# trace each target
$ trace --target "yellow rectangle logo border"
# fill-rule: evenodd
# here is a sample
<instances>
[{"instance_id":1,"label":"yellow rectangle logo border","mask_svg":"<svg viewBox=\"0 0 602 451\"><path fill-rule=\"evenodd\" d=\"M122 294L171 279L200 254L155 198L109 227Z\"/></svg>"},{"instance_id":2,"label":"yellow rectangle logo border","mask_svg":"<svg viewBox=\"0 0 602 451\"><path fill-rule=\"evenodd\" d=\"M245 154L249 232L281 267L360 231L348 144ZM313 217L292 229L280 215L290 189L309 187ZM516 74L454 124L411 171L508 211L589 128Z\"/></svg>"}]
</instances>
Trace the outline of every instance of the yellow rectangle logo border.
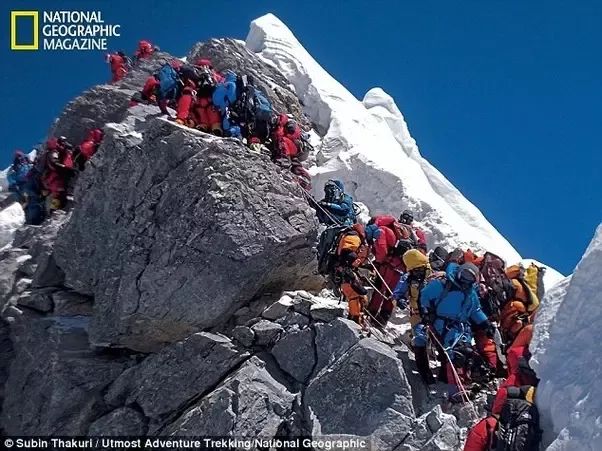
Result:
<instances>
[{"instance_id":1,"label":"yellow rectangle logo border","mask_svg":"<svg viewBox=\"0 0 602 451\"><path fill-rule=\"evenodd\" d=\"M39 11L11 11L11 50L39 50ZM33 17L33 44L27 44L21 45L17 44L17 30L16 26L18 17Z\"/></svg>"}]
</instances>

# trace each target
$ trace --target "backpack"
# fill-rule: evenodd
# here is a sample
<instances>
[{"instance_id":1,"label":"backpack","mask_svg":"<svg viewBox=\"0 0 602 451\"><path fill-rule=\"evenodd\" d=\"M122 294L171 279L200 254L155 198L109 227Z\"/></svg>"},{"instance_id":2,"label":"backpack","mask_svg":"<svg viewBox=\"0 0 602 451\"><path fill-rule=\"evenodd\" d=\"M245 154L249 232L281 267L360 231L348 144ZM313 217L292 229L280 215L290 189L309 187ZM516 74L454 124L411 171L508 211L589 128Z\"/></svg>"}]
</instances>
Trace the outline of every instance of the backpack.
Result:
<instances>
[{"instance_id":1,"label":"backpack","mask_svg":"<svg viewBox=\"0 0 602 451\"><path fill-rule=\"evenodd\" d=\"M404 253L417 247L417 241L413 230L408 226L399 222L393 216L387 215L376 218L375 223L379 226L385 226L393 231L397 240L395 247L391 252L392 256L402 257Z\"/></svg>"},{"instance_id":2,"label":"backpack","mask_svg":"<svg viewBox=\"0 0 602 451\"><path fill-rule=\"evenodd\" d=\"M519 288L523 295L520 300L524 300L529 312L536 310L545 293L545 289L543 279L546 268L540 267L533 263L526 269L521 263L508 267L506 273L509 278L517 281L519 285Z\"/></svg>"},{"instance_id":3,"label":"backpack","mask_svg":"<svg viewBox=\"0 0 602 451\"><path fill-rule=\"evenodd\" d=\"M297 160L301 162L306 161L310 154L314 150L313 146L309 143L309 133L303 132L300 138L296 143L298 149Z\"/></svg>"},{"instance_id":4,"label":"backpack","mask_svg":"<svg viewBox=\"0 0 602 451\"><path fill-rule=\"evenodd\" d=\"M487 294L482 300L481 304L484 312L488 317L498 317L500 310L512 299L515 290L513 284L506 274L505 269L505 261L498 256L490 252L486 252L483 257L480 270L486 286L488 287Z\"/></svg>"},{"instance_id":5,"label":"backpack","mask_svg":"<svg viewBox=\"0 0 602 451\"><path fill-rule=\"evenodd\" d=\"M342 225L333 225L324 230L320 236L320 237L317 249L318 273L322 275L328 275L332 273L337 260L337 251L340 239L344 234L353 230L352 228Z\"/></svg>"},{"instance_id":6,"label":"backpack","mask_svg":"<svg viewBox=\"0 0 602 451\"><path fill-rule=\"evenodd\" d=\"M494 445L491 449L497 451L538 451L541 438L541 431L539 427L539 415L537 407L533 402L535 387L529 385L518 387L507 387L507 393L508 395L498 420L496 433L494 437Z\"/></svg>"},{"instance_id":7,"label":"backpack","mask_svg":"<svg viewBox=\"0 0 602 451\"><path fill-rule=\"evenodd\" d=\"M168 63L165 63L159 70L155 76L159 82L159 89L158 91L160 99L175 98L177 90L178 82L178 75L172 66Z\"/></svg>"}]
</instances>

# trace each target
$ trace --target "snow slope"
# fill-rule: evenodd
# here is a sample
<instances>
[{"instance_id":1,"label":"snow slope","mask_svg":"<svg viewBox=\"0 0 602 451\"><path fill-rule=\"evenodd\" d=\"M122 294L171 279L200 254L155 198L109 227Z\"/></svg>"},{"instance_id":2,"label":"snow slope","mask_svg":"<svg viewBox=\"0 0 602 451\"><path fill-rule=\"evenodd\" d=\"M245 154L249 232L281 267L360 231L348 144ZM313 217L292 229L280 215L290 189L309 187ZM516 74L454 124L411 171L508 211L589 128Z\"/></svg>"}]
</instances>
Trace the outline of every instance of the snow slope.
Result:
<instances>
[{"instance_id":1,"label":"snow slope","mask_svg":"<svg viewBox=\"0 0 602 451\"><path fill-rule=\"evenodd\" d=\"M537 404L541 413L544 432L544 441L550 451L566 451L570 450L591 451L602 449L602 385L599 380L602 373L602 355L599 348L600 332L602 328L602 280L601 276L602 258L602 223L598 228L594 237L572 276L564 280L547 293L536 316L534 339L531 344L532 364L541 380L537 395Z\"/></svg>"},{"instance_id":2,"label":"snow slope","mask_svg":"<svg viewBox=\"0 0 602 451\"><path fill-rule=\"evenodd\" d=\"M288 28L271 13L253 21L246 42L247 47L278 68L288 79L305 107L305 111L323 137L315 165L310 171L314 177L315 195L321 195L320 190L326 180L335 177L341 179L354 197L368 206L372 214L398 212L411 207L428 235L429 244L442 244L450 247L461 246L481 250L487 249L501 255L510 264L520 261L521 257L505 238L490 224L480 211L463 196L441 173L422 157L401 112L391 97L379 88L371 89L361 102L323 69L303 47Z\"/></svg>"},{"instance_id":3,"label":"snow slope","mask_svg":"<svg viewBox=\"0 0 602 451\"><path fill-rule=\"evenodd\" d=\"M0 211L0 248L1 248L12 242L16 230L24 224L25 218L24 211L19 203L13 203L12 205Z\"/></svg>"}]
</instances>

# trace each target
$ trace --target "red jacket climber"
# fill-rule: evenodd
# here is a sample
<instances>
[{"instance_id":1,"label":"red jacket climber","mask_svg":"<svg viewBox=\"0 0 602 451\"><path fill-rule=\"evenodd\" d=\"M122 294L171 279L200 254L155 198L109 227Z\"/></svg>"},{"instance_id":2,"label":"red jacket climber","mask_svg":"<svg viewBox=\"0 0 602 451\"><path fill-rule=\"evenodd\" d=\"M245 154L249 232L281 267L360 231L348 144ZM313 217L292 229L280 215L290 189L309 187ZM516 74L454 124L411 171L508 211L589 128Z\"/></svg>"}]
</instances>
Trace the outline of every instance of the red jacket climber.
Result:
<instances>
[{"instance_id":1,"label":"red jacket climber","mask_svg":"<svg viewBox=\"0 0 602 451\"><path fill-rule=\"evenodd\" d=\"M108 54L106 59L110 67L112 75L112 83L115 83L119 81L124 78L128 71L127 66L127 58L123 51L119 51L112 54Z\"/></svg>"},{"instance_id":2,"label":"red jacket climber","mask_svg":"<svg viewBox=\"0 0 602 451\"><path fill-rule=\"evenodd\" d=\"M375 257L374 261L378 271L376 286L380 292L374 292L368 308L369 313L374 317L377 322L376 326L385 326L393 310L394 305L391 297L392 291L396 286L401 276L400 270L403 266L402 258L391 254L397 243L397 237L391 228L372 223L365 227L366 238L369 244L371 244L372 252Z\"/></svg>"},{"instance_id":3,"label":"red jacket climber","mask_svg":"<svg viewBox=\"0 0 602 451\"><path fill-rule=\"evenodd\" d=\"M224 80L223 76L214 70L210 60L206 59L200 59L196 61L195 66L200 72L200 77L197 82L196 91L196 100L192 106L193 117L196 124L196 128L206 132L211 132L217 135L222 135L222 118L220 113L211 101L216 84Z\"/></svg>"},{"instance_id":4,"label":"red jacket climber","mask_svg":"<svg viewBox=\"0 0 602 451\"><path fill-rule=\"evenodd\" d=\"M96 152L102 140L104 134L101 129L93 129L88 132L83 142L79 146L77 154L74 160L75 163L80 170L83 170L85 164Z\"/></svg>"},{"instance_id":5,"label":"red jacket climber","mask_svg":"<svg viewBox=\"0 0 602 451\"><path fill-rule=\"evenodd\" d=\"M504 404L507 398L507 391L508 387L519 387L525 385L537 385L538 380L534 372L530 367L528 361L530 354L527 346L519 347L514 347L508 352L507 357L509 376L499 387L492 405L492 413L498 415L501 413Z\"/></svg>"},{"instance_id":6,"label":"red jacket climber","mask_svg":"<svg viewBox=\"0 0 602 451\"><path fill-rule=\"evenodd\" d=\"M138 48L135 53L135 58L140 59L144 59L148 58L153 54L156 49L155 48L150 42L145 40L141 40L140 42L139 40Z\"/></svg>"},{"instance_id":7,"label":"red jacket climber","mask_svg":"<svg viewBox=\"0 0 602 451\"><path fill-rule=\"evenodd\" d=\"M286 114L280 114L277 118L272 136L274 143L275 158L284 157L294 159L298 154L299 150L296 143L301 138L302 131L298 124L293 120L289 118Z\"/></svg>"},{"instance_id":8,"label":"red jacket climber","mask_svg":"<svg viewBox=\"0 0 602 451\"><path fill-rule=\"evenodd\" d=\"M493 435L497 425L497 419L493 416L488 416L480 421L469 431L466 442L464 447L464 451L490 451L494 435Z\"/></svg>"},{"instance_id":9,"label":"red jacket climber","mask_svg":"<svg viewBox=\"0 0 602 451\"><path fill-rule=\"evenodd\" d=\"M48 191L50 203L49 207L51 210L60 208L64 205L66 198L66 190L68 179L72 173L73 165L72 150L73 146L63 137L57 138L51 138L47 141L46 146L47 152L44 171L41 179L44 189Z\"/></svg>"}]
</instances>

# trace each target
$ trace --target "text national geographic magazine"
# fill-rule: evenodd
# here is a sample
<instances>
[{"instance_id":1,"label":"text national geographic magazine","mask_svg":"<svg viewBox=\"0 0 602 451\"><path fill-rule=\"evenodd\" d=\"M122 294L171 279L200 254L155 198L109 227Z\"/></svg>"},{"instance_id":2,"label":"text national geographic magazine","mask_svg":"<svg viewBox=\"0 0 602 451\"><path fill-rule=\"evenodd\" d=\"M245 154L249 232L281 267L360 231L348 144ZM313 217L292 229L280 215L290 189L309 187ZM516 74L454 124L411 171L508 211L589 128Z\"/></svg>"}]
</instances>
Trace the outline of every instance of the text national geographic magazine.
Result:
<instances>
[{"instance_id":1,"label":"text national geographic magazine","mask_svg":"<svg viewBox=\"0 0 602 451\"><path fill-rule=\"evenodd\" d=\"M8 450L519 451L601 451L602 363L598 342L602 325L602 3L590 0L579 2L320 1L202 2L187 0L5 0L0 7L0 98L3 104L0 130L0 448Z\"/></svg>"}]
</instances>

